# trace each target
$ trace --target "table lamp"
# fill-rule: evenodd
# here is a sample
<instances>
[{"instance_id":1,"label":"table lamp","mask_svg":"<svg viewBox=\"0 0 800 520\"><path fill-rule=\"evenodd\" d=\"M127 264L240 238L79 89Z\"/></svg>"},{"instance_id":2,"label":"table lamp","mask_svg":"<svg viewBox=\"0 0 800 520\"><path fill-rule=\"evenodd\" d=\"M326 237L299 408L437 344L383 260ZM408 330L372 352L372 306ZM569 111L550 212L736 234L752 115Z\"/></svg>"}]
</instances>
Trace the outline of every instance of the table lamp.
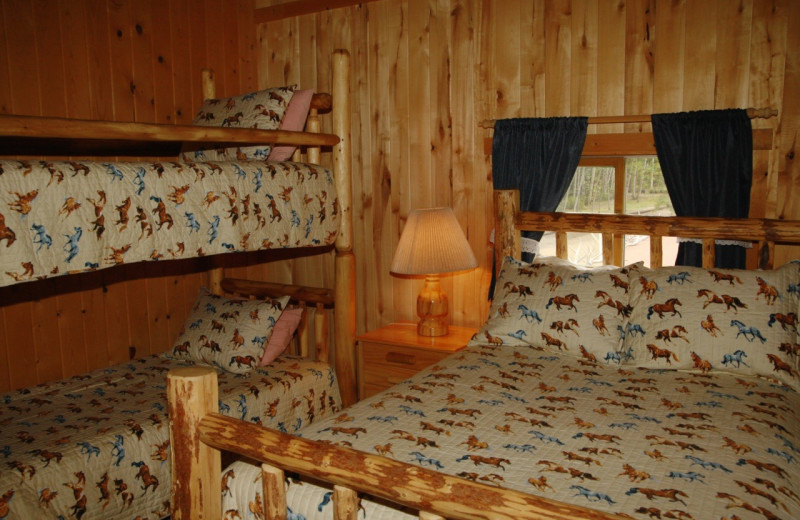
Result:
<instances>
[{"instance_id":1,"label":"table lamp","mask_svg":"<svg viewBox=\"0 0 800 520\"><path fill-rule=\"evenodd\" d=\"M417 328L418 334L424 336L443 336L448 334L448 299L439 282L439 274L467 270L477 267L478 263L460 226L451 208L446 207L411 210L398 244L392 263L390 271L395 274L425 276L425 284L417 299L417 312L420 318Z\"/></svg>"}]
</instances>

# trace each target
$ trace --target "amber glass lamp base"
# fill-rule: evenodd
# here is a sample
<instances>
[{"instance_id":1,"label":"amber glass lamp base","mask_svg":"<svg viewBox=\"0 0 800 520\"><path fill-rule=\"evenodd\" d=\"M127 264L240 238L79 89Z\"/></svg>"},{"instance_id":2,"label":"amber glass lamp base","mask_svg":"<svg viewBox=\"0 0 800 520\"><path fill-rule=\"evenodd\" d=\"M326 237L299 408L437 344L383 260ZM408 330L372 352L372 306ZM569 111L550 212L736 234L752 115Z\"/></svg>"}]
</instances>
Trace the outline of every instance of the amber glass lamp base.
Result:
<instances>
[{"instance_id":1,"label":"amber glass lamp base","mask_svg":"<svg viewBox=\"0 0 800 520\"><path fill-rule=\"evenodd\" d=\"M428 275L425 279L425 284L418 297L417 302L417 312L420 319L417 328L418 335L431 337L440 336L448 335L448 322L447 318L448 310L448 299L446 294L441 288L438 275Z\"/></svg>"}]
</instances>

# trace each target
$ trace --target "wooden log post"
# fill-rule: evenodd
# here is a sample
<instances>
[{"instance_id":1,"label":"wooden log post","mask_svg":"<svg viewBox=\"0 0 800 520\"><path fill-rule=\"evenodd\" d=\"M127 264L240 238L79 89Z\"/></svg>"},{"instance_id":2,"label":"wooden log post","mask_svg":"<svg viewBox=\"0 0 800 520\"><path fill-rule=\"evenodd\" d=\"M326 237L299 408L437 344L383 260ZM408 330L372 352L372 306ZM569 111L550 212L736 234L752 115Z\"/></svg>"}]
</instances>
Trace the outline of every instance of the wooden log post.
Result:
<instances>
[{"instance_id":1,"label":"wooden log post","mask_svg":"<svg viewBox=\"0 0 800 520\"><path fill-rule=\"evenodd\" d=\"M221 283L224 276L224 272L222 267L217 265L218 259L212 259L212 267L208 272L208 287L212 294L219 295L223 294ZM214 99L216 95L215 74L213 69L206 68L202 70L202 89L203 99Z\"/></svg>"},{"instance_id":2,"label":"wooden log post","mask_svg":"<svg viewBox=\"0 0 800 520\"><path fill-rule=\"evenodd\" d=\"M285 479L284 471L279 468L266 464L262 464L262 492L265 518L272 520L286 520L287 514L287 505Z\"/></svg>"},{"instance_id":3,"label":"wooden log post","mask_svg":"<svg viewBox=\"0 0 800 520\"><path fill-rule=\"evenodd\" d=\"M659 268L663 265L663 250L662 237L658 236L650 235L650 267L654 269Z\"/></svg>"},{"instance_id":4,"label":"wooden log post","mask_svg":"<svg viewBox=\"0 0 800 520\"><path fill-rule=\"evenodd\" d=\"M297 342L295 353L305 358L308 358L309 346L310 327L309 316L309 309L307 306L305 301L301 301L298 305L302 310L301 320L298 326L297 333Z\"/></svg>"},{"instance_id":5,"label":"wooden log post","mask_svg":"<svg viewBox=\"0 0 800 520\"><path fill-rule=\"evenodd\" d=\"M615 243L617 242L615 239L615 235L611 233L602 233L602 249L603 263L606 265L620 265L621 263L616 257Z\"/></svg>"},{"instance_id":6,"label":"wooden log post","mask_svg":"<svg viewBox=\"0 0 800 520\"><path fill-rule=\"evenodd\" d=\"M357 492L354 490L343 486L335 485L333 498L334 508L334 520L357 520L358 516L359 500Z\"/></svg>"},{"instance_id":7,"label":"wooden log post","mask_svg":"<svg viewBox=\"0 0 800 520\"><path fill-rule=\"evenodd\" d=\"M335 260L335 294L337 303L334 311L335 345L334 364L343 404L347 406L357 401L355 341L356 319L356 309L355 259L353 252L352 164L350 138L351 115L350 92L350 56L347 50L336 50L333 56L333 131L341 140L333 147L333 165L340 210L340 229L335 242L336 253Z\"/></svg>"},{"instance_id":8,"label":"wooden log post","mask_svg":"<svg viewBox=\"0 0 800 520\"><path fill-rule=\"evenodd\" d=\"M317 304L314 317L315 354L315 359L322 362L329 363L329 337L327 312L321 304Z\"/></svg>"},{"instance_id":9,"label":"wooden log post","mask_svg":"<svg viewBox=\"0 0 800 520\"><path fill-rule=\"evenodd\" d=\"M715 268L715 239L711 238L704 238L702 241L702 266L705 268Z\"/></svg>"},{"instance_id":10,"label":"wooden log post","mask_svg":"<svg viewBox=\"0 0 800 520\"><path fill-rule=\"evenodd\" d=\"M568 240L567 232L563 231L556 231L555 235L556 241L556 256L561 259L568 260L569 255Z\"/></svg>"},{"instance_id":11,"label":"wooden log post","mask_svg":"<svg viewBox=\"0 0 800 520\"><path fill-rule=\"evenodd\" d=\"M494 190L495 218L494 226L495 230L495 241L494 254L496 275L498 275L505 257L510 256L514 258L521 258L521 236L515 225L515 216L518 210L520 202L518 190Z\"/></svg>"},{"instance_id":12,"label":"wooden log post","mask_svg":"<svg viewBox=\"0 0 800 520\"><path fill-rule=\"evenodd\" d=\"M321 130L321 122L318 114L318 110L314 108L310 108L305 130L312 133L319 133ZM320 162L321 148L317 146L315 147L308 147L306 153L308 162L314 164L319 164Z\"/></svg>"},{"instance_id":13,"label":"wooden log post","mask_svg":"<svg viewBox=\"0 0 800 520\"><path fill-rule=\"evenodd\" d=\"M198 425L207 413L218 411L218 388L216 371L209 367L193 366L170 370L167 376L167 387L171 454L172 491L171 518L175 520L192 520L218 517L221 511L221 459L219 451L201 442Z\"/></svg>"}]
</instances>

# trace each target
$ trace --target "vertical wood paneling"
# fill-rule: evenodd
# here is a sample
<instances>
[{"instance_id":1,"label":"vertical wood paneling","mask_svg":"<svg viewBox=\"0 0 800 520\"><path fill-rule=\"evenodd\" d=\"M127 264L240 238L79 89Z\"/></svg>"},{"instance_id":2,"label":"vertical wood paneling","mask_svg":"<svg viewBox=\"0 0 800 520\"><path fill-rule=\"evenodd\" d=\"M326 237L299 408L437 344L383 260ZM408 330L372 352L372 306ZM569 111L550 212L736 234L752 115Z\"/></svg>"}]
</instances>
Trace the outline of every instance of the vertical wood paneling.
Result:
<instances>
[{"instance_id":1,"label":"vertical wood paneling","mask_svg":"<svg viewBox=\"0 0 800 520\"><path fill-rule=\"evenodd\" d=\"M571 69L571 57L572 45L570 12L571 0L545 0L545 112L548 117L570 115Z\"/></svg>"},{"instance_id":2,"label":"vertical wood paneling","mask_svg":"<svg viewBox=\"0 0 800 520\"><path fill-rule=\"evenodd\" d=\"M796 138L800 131L800 59L800 55L797 50L800 49L800 3L785 0L780 5L787 21L786 32L787 38L786 42L785 73L783 85L783 102L781 108L783 115L776 138L777 142L774 165L777 165L781 197L778 200L777 217L798 218L800 211L800 163L797 159L800 149ZM797 257L797 252L785 248L776 250L776 266ZM790 113L794 117L787 117Z\"/></svg>"},{"instance_id":3,"label":"vertical wood paneling","mask_svg":"<svg viewBox=\"0 0 800 520\"><path fill-rule=\"evenodd\" d=\"M421 282L394 278L388 273L392 253L408 210L434 203L452 205L481 264L476 272L448 278L452 323L479 325L488 311L485 295L491 260L489 243L491 199L490 163L483 153L483 138L491 134L477 127L478 121L497 117L634 114L732 107L785 105L789 83L787 50L800 52L787 38L787 17L796 11L791 0L716 0L712 2L637 0L543 0L521 1L475 0L385 1L301 17L298 34L289 34L286 20L261 25L279 48L263 47L259 59L262 86L279 83L281 45L313 40L326 52L337 41L349 42L353 61L354 128L353 141L354 186L359 332L401 319L415 319L414 299ZM799 180L790 157L795 142L783 134L786 123L777 129L782 141L771 154L755 153L754 211L773 217L781 207L786 215L800 216L800 208L782 188ZM589 131L644 131L650 124L605 125ZM754 121L754 126L778 127L778 120ZM781 116L781 120L796 121L800 108ZM406 88L409 102L403 105L397 97ZM327 23L333 13L341 13L336 24ZM450 143L449 159L440 151ZM316 17L318 24L304 23L308 17ZM325 78L321 68L317 66L317 78Z\"/></svg>"},{"instance_id":4,"label":"vertical wood paneling","mask_svg":"<svg viewBox=\"0 0 800 520\"><path fill-rule=\"evenodd\" d=\"M751 31L750 68L748 81L750 106L766 106L779 107L784 99L783 84L785 65L787 19L777 2L764 0L753 4L753 22ZM751 201L755 204L756 216L760 212L767 216L776 215L779 193L780 172L785 171L778 166L782 159L777 153L777 144L780 140L782 126L778 125L772 153L768 159L770 171L774 172L777 166L778 175L758 176L754 177L754 186L751 192ZM762 152L754 155L756 171L766 171L767 159Z\"/></svg>"},{"instance_id":5,"label":"vertical wood paneling","mask_svg":"<svg viewBox=\"0 0 800 520\"><path fill-rule=\"evenodd\" d=\"M684 80L685 69L684 65L686 53L685 45L686 37L685 27L686 9L686 3L681 1L671 1L667 2L656 2L655 23L655 46L653 96L653 112L663 112L683 110Z\"/></svg>"},{"instance_id":6,"label":"vertical wood paneling","mask_svg":"<svg viewBox=\"0 0 800 520\"><path fill-rule=\"evenodd\" d=\"M629 0L626 4L625 59L625 114L644 114L653 112L653 93L655 50L654 42L655 36L655 0ZM634 132L645 126L640 124L625 124L625 131Z\"/></svg>"},{"instance_id":7,"label":"vertical wood paneling","mask_svg":"<svg viewBox=\"0 0 800 520\"><path fill-rule=\"evenodd\" d=\"M100 120L115 120L115 115L113 109L113 92L108 82L112 76L111 61L111 44L112 32L105 3L101 0L86 0L86 43L89 54L89 73L85 80L92 99L92 118Z\"/></svg>"},{"instance_id":8,"label":"vertical wood paneling","mask_svg":"<svg viewBox=\"0 0 800 520\"><path fill-rule=\"evenodd\" d=\"M209 66L205 48L220 49L214 66L221 67L219 95L235 94L256 89L255 26L252 21L252 3L248 0L232 3L210 0L198 10L195 2L187 0L121 0L113 3L102 0L0 0L0 112L126 121L190 122L200 102L200 68ZM128 359L128 345L137 347L137 356L170 348L204 278L203 260L173 268L168 265L131 266L92 274L59 279L57 285L46 282L26 284L0 291L0 392L78 373ZM214 15L220 32L207 31L206 12ZM114 209L106 207L107 225L111 225Z\"/></svg>"},{"instance_id":9,"label":"vertical wood paneling","mask_svg":"<svg viewBox=\"0 0 800 520\"><path fill-rule=\"evenodd\" d=\"M571 12L571 46L573 50L571 58L570 90L570 114L583 114L587 116L593 116L597 114L598 56L598 15L597 2L589 0L573 0Z\"/></svg>"},{"instance_id":10,"label":"vertical wood paneling","mask_svg":"<svg viewBox=\"0 0 800 520\"><path fill-rule=\"evenodd\" d=\"M752 18L752 0L741 0L737 2L732 2L728 0L717 0L716 5L717 12L714 97L715 107L720 109L745 106L747 102L747 78L750 60L750 41Z\"/></svg>"},{"instance_id":11,"label":"vertical wood paneling","mask_svg":"<svg viewBox=\"0 0 800 520\"><path fill-rule=\"evenodd\" d=\"M626 4L617 0L605 0L600 2L597 11L597 76L596 80L597 100L596 114L625 114L625 82L626 60L625 46L626 38ZM620 132L624 130L624 125L604 125L601 131L608 132Z\"/></svg>"}]
</instances>

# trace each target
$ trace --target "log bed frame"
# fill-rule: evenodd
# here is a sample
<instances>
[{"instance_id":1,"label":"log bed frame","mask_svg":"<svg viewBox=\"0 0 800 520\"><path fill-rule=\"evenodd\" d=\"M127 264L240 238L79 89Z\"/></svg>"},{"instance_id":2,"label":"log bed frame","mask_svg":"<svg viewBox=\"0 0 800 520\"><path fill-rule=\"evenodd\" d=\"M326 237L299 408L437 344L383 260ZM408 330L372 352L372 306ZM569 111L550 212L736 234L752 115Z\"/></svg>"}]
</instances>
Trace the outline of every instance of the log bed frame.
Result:
<instances>
[{"instance_id":1,"label":"log bed frame","mask_svg":"<svg viewBox=\"0 0 800 520\"><path fill-rule=\"evenodd\" d=\"M35 157L176 157L183 151L212 146L254 145L268 143L298 145L292 160L319 164L321 147L332 149L333 170L341 214L340 227L335 243L335 285L333 289L326 289L224 278L223 267L213 267L208 273L208 286L213 293L222 295L225 291L255 298L275 297L287 294L291 296L290 305L316 309L312 321L304 314L293 349L304 356L309 356L311 337L316 351L314 357L323 362L333 358L344 405L356 401L355 358L355 261L353 253L352 192L350 136L349 52L337 49L332 56L332 94L320 93L313 95L305 132L207 127L198 126L98 121L34 116L0 115L0 156ZM214 71L203 70L203 98L215 98ZM322 133L319 112L332 112L333 134ZM337 348L330 351L327 312L334 307L333 343Z\"/></svg>"},{"instance_id":2,"label":"log bed frame","mask_svg":"<svg viewBox=\"0 0 800 520\"><path fill-rule=\"evenodd\" d=\"M611 519L617 516L520 492L477 483L365 452L293 436L221 415L217 412L216 375L213 370L193 368L171 373L168 377L168 393L171 421L173 477L172 513L175 520L200 518L213 519L221 517L220 450L231 451L262 462L263 492L267 506L264 517L271 519L286 519L284 470L333 483L334 519L357 519L359 493L375 496L418 511L420 520L452 519ZM506 255L520 257L520 230L556 230L558 257L567 258L566 235L568 231L603 232L604 259L611 263L613 234L637 234L651 236L651 266L661 266L661 237L679 235L703 239L703 262L706 267L713 266L714 238L752 241L758 245L762 267L772 266L775 243L800 244L800 221L764 219L739 219L660 217L519 212L519 193L514 190L497 190L495 194L496 254L500 261Z\"/></svg>"}]
</instances>

